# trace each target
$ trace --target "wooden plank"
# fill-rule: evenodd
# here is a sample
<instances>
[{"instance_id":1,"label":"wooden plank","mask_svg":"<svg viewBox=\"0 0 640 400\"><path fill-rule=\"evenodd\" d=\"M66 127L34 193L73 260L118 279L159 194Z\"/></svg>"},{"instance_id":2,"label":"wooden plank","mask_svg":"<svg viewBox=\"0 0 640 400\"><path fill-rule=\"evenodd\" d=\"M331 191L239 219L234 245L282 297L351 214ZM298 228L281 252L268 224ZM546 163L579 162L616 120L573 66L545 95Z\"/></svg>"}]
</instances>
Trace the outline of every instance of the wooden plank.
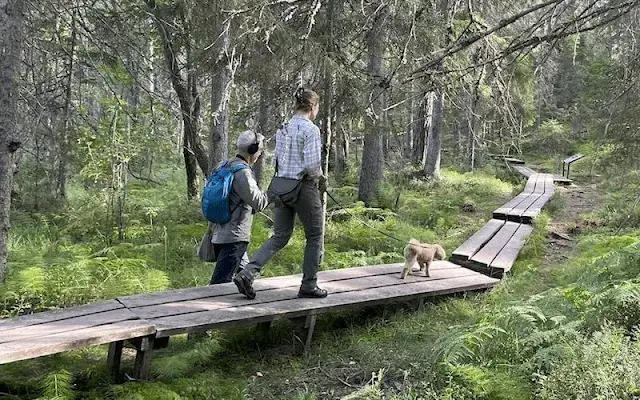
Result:
<instances>
[{"instance_id":1,"label":"wooden plank","mask_svg":"<svg viewBox=\"0 0 640 400\"><path fill-rule=\"evenodd\" d=\"M131 309L146 306L220 296L228 295L237 293L237 289L233 283L173 290L118 298L124 305ZM321 271L317 274L320 282L360 277L382 275L402 269L402 263L340 269ZM269 290L289 286L300 287L302 274L291 275L258 279L253 283L255 291ZM437 262L433 264L433 268L452 268L456 266Z\"/></svg>"},{"instance_id":2,"label":"wooden plank","mask_svg":"<svg viewBox=\"0 0 640 400\"><path fill-rule=\"evenodd\" d=\"M547 194L553 195L555 187L554 186L554 178L552 174L548 174L545 178L545 189L544 193Z\"/></svg>"},{"instance_id":3,"label":"wooden plank","mask_svg":"<svg viewBox=\"0 0 640 400\"><path fill-rule=\"evenodd\" d=\"M539 174L535 173L530 176L527 180L527 182L524 189L522 193L524 194L529 193L533 193L535 189L538 180Z\"/></svg>"},{"instance_id":4,"label":"wooden plank","mask_svg":"<svg viewBox=\"0 0 640 400\"><path fill-rule=\"evenodd\" d=\"M208 298L136 308L134 311L140 318L149 320L174 315L193 313L203 311L220 310L230 308L240 308L246 306L260 307L267 306L271 303L297 298L298 286L268 290L258 294L255 300L249 300L236 292L232 295ZM409 275L403 280L399 278L402 266L398 268L391 274L323 282L319 282L320 286L329 291L330 295L350 291L357 291L374 288L402 285L421 280L431 281L469 276L477 273L468 269L456 266L456 268L446 269L441 268L430 270L430 278L419 275Z\"/></svg>"},{"instance_id":5,"label":"wooden plank","mask_svg":"<svg viewBox=\"0 0 640 400\"><path fill-rule=\"evenodd\" d=\"M524 165L525 163L525 161L523 160L511 157L505 157L504 160L509 163L515 164L519 164Z\"/></svg>"},{"instance_id":6,"label":"wooden plank","mask_svg":"<svg viewBox=\"0 0 640 400\"><path fill-rule=\"evenodd\" d=\"M554 184L555 183L556 183L564 185L570 185L573 181L572 179L566 178L562 176L558 175L553 175Z\"/></svg>"},{"instance_id":7,"label":"wooden plank","mask_svg":"<svg viewBox=\"0 0 640 400\"><path fill-rule=\"evenodd\" d=\"M58 353L63 351L97 345L148 335L155 333L155 326L147 321L137 320L131 320L105 325L54 334L42 337L37 340L28 339L6 343L0 345L0 364Z\"/></svg>"},{"instance_id":8,"label":"wooden plank","mask_svg":"<svg viewBox=\"0 0 640 400\"><path fill-rule=\"evenodd\" d=\"M113 310L95 314L91 314L57 321L46 322L46 323L7 330L0 335L0 343L3 343L28 339L32 339L44 337L53 334L88 328L101 325L105 325L123 321L137 319L137 317L134 313L127 309L121 309Z\"/></svg>"},{"instance_id":9,"label":"wooden plank","mask_svg":"<svg viewBox=\"0 0 640 400\"><path fill-rule=\"evenodd\" d=\"M491 263L517 230L520 224L508 221L485 246L472 257L469 261L470 265L474 265L489 266Z\"/></svg>"},{"instance_id":10,"label":"wooden plank","mask_svg":"<svg viewBox=\"0 0 640 400\"><path fill-rule=\"evenodd\" d=\"M124 308L122 304L116 300L110 300L103 302L62 309L31 314L3 320L0 323L0 332L12 329L25 327L27 326L41 324L54 321L58 321L81 316L94 314Z\"/></svg>"},{"instance_id":11,"label":"wooden plank","mask_svg":"<svg viewBox=\"0 0 640 400\"><path fill-rule=\"evenodd\" d=\"M584 155L579 153L577 154L575 154L569 157L564 159L563 161L565 164L569 164L578 160L584 157Z\"/></svg>"},{"instance_id":12,"label":"wooden plank","mask_svg":"<svg viewBox=\"0 0 640 400\"><path fill-rule=\"evenodd\" d=\"M497 209L493 213L493 219L507 219L507 216L513 208L517 206L528 198L532 193L521 193L504 205Z\"/></svg>"},{"instance_id":13,"label":"wooden plank","mask_svg":"<svg viewBox=\"0 0 640 400\"><path fill-rule=\"evenodd\" d=\"M451 256L451 261L465 262L470 258L486 244L505 223L505 220L492 219L466 241L460 246L454 250Z\"/></svg>"},{"instance_id":14,"label":"wooden plank","mask_svg":"<svg viewBox=\"0 0 640 400\"><path fill-rule=\"evenodd\" d=\"M491 263L489 266L491 270L496 268L502 270L501 274L510 270L515 262L520 251L525 244L526 240L533 231L532 225L520 224L517 230L511 238Z\"/></svg>"},{"instance_id":15,"label":"wooden plank","mask_svg":"<svg viewBox=\"0 0 640 400\"><path fill-rule=\"evenodd\" d=\"M551 199L551 195L545 195L547 194L541 196L525 211L521 215L521 219L523 223L530 223L530 221L539 215L542 209L547 202Z\"/></svg>"},{"instance_id":16,"label":"wooden plank","mask_svg":"<svg viewBox=\"0 0 640 400\"><path fill-rule=\"evenodd\" d=\"M424 296L432 296L488 288L496 284L498 280L477 274L469 276L432 281L424 280L418 280L408 284L331 294L327 297L322 299L294 299L265 304L258 307L248 306L187 314L156 319L158 337L168 336L180 333L203 330L241 324L253 324L283 318L291 318L300 316L347 309L355 306L359 307L396 301L407 300Z\"/></svg>"},{"instance_id":17,"label":"wooden plank","mask_svg":"<svg viewBox=\"0 0 640 400\"><path fill-rule=\"evenodd\" d=\"M514 169L527 178L529 178L532 174L536 173L535 171L530 168L523 165L513 165L513 169Z\"/></svg>"}]
</instances>

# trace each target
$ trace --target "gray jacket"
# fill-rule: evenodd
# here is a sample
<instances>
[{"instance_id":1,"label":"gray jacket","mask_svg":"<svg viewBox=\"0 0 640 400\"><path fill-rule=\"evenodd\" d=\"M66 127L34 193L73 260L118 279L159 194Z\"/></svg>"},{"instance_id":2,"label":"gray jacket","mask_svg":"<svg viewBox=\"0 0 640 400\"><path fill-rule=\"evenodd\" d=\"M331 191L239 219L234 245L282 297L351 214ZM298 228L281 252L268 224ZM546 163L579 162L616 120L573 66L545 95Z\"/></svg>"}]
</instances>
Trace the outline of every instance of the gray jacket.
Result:
<instances>
[{"instance_id":1,"label":"gray jacket","mask_svg":"<svg viewBox=\"0 0 640 400\"><path fill-rule=\"evenodd\" d=\"M262 192L258 186L252 170L250 167L241 170L235 173L232 187L233 189L229 198L232 212L230 222L223 224L211 224L213 229L212 243L217 244L222 244L238 242L250 242L253 214L252 210L261 211L265 209L269 203L269 200L266 192ZM230 160L230 167L240 164L248 164L240 158L236 157Z\"/></svg>"}]
</instances>

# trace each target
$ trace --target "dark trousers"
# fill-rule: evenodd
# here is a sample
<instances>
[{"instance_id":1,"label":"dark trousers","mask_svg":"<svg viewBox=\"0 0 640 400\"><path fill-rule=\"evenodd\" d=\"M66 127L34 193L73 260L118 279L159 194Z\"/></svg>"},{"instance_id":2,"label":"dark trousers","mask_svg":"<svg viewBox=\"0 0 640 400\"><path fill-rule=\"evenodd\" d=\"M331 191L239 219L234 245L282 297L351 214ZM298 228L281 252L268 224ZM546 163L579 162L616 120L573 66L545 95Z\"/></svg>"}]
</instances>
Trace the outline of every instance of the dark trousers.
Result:
<instances>
[{"instance_id":1,"label":"dark trousers","mask_svg":"<svg viewBox=\"0 0 640 400\"><path fill-rule=\"evenodd\" d=\"M301 290L312 290L316 288L317 274L321 258L323 239L323 221L324 217L318 189L316 182L312 180L303 180L298 199L293 206L276 205L274 213L274 234L254 253L250 263L243 268L242 274L251 279L262 270L263 266L281 249L288 243L293 231L297 214L304 228L306 243L302 265L303 276Z\"/></svg>"},{"instance_id":2,"label":"dark trousers","mask_svg":"<svg viewBox=\"0 0 640 400\"><path fill-rule=\"evenodd\" d=\"M242 258L246 251L248 246L248 242L233 242L235 243L219 244L214 244L214 250L216 257L216 263L210 284L215 284L231 282L234 274L241 265Z\"/></svg>"}]
</instances>

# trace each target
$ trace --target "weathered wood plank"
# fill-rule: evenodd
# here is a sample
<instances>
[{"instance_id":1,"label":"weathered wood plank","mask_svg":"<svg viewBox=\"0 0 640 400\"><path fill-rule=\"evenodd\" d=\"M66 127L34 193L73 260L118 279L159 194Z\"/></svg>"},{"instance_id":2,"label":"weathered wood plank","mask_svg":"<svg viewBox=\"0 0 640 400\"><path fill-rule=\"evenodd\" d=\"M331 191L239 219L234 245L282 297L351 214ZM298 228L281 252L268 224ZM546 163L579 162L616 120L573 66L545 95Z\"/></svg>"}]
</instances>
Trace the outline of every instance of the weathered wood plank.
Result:
<instances>
[{"instance_id":1,"label":"weathered wood plank","mask_svg":"<svg viewBox=\"0 0 640 400\"><path fill-rule=\"evenodd\" d=\"M513 169L514 169L527 178L529 178L531 175L536 173L537 172L532 169L523 165L513 165Z\"/></svg>"},{"instance_id":2,"label":"weathered wood plank","mask_svg":"<svg viewBox=\"0 0 640 400\"><path fill-rule=\"evenodd\" d=\"M527 182L524 189L522 193L524 194L533 193L536 187L537 182L538 180L539 174L535 173L534 172L527 180Z\"/></svg>"},{"instance_id":3,"label":"weathered wood plank","mask_svg":"<svg viewBox=\"0 0 640 400\"><path fill-rule=\"evenodd\" d=\"M140 318L150 320L174 315L185 314L203 311L218 310L229 308L240 308L244 306L262 307L267 303L272 303L297 298L298 286L292 286L259 292L254 300L247 299L236 292L231 295L208 298L136 308L134 311ZM319 282L320 286L329 291L330 295L351 291L357 291L374 288L407 284L417 281L427 280L431 281L469 276L477 273L462 267L447 269L438 268L430 270L430 278L419 275L408 275L405 280L399 279L401 267L390 274L331 281Z\"/></svg>"},{"instance_id":4,"label":"weathered wood plank","mask_svg":"<svg viewBox=\"0 0 640 400\"><path fill-rule=\"evenodd\" d=\"M137 320L131 320L105 325L54 334L38 338L38 340L28 339L0 344L0 364L5 364L10 362L38 357L57 353L68 350L114 342L131 338L155 334L155 326L147 321Z\"/></svg>"},{"instance_id":5,"label":"weathered wood plank","mask_svg":"<svg viewBox=\"0 0 640 400\"><path fill-rule=\"evenodd\" d=\"M514 164L519 164L524 165L525 163L525 161L523 160L511 157L505 157L504 160L509 163Z\"/></svg>"},{"instance_id":6,"label":"weathered wood plank","mask_svg":"<svg viewBox=\"0 0 640 400\"><path fill-rule=\"evenodd\" d=\"M201 312L155 319L158 337L168 336L180 333L203 330L241 324L253 324L283 318L291 318L306 315L346 309L355 306L361 307L394 301L407 300L423 296L432 296L487 288L496 284L498 280L484 276L480 274L470 276L432 281L424 280L418 280L408 284L331 294L323 299L294 299L260 305L260 307L248 306Z\"/></svg>"},{"instance_id":7,"label":"weathered wood plank","mask_svg":"<svg viewBox=\"0 0 640 400\"><path fill-rule=\"evenodd\" d=\"M124 308L124 306L116 300L110 300L103 302L62 309L31 314L0 321L0 332L12 329L34 325L88 315Z\"/></svg>"},{"instance_id":8,"label":"weathered wood plank","mask_svg":"<svg viewBox=\"0 0 640 400\"><path fill-rule=\"evenodd\" d=\"M237 289L233 283L182 289L117 298L130 309L146 306L220 296L228 295L237 293ZM318 278L321 282L333 280L347 279L359 277L382 275L402 269L402 263L371 266L319 271ZM300 286L302 274L257 279L254 283L255 291L269 290L289 286ZM457 266L439 262L435 262L432 268L453 268Z\"/></svg>"},{"instance_id":9,"label":"weathered wood plank","mask_svg":"<svg viewBox=\"0 0 640 400\"><path fill-rule=\"evenodd\" d=\"M495 258L489 265L490 270L497 269L502 270L498 273L501 277L502 273L509 271L515 262L520 251L525 244L527 239L533 231L532 225L520 224L517 230L511 238ZM492 273L491 276L495 276Z\"/></svg>"},{"instance_id":10,"label":"weathered wood plank","mask_svg":"<svg viewBox=\"0 0 640 400\"><path fill-rule=\"evenodd\" d=\"M0 343L3 343L28 339L40 340L40 338L53 334L88 328L101 325L105 325L128 320L133 320L138 318L134 313L127 309L120 309L108 311L100 313L86 315L78 317L55 321L8 330L4 332L0 335Z\"/></svg>"},{"instance_id":11,"label":"weathered wood plank","mask_svg":"<svg viewBox=\"0 0 640 400\"><path fill-rule=\"evenodd\" d=\"M520 224L508 221L505 224L488 243L469 260L469 265L476 265L487 266L491 264L491 263L511 238L518 228Z\"/></svg>"},{"instance_id":12,"label":"weathered wood plank","mask_svg":"<svg viewBox=\"0 0 640 400\"><path fill-rule=\"evenodd\" d=\"M511 200L493 212L493 219L501 219L505 220L513 208L516 207L531 196L531 193L521 193Z\"/></svg>"},{"instance_id":13,"label":"weathered wood plank","mask_svg":"<svg viewBox=\"0 0 640 400\"><path fill-rule=\"evenodd\" d=\"M492 219L486 224L459 247L453 251L450 259L454 262L460 262L464 263L482 248L506 222L504 220L496 219Z\"/></svg>"},{"instance_id":14,"label":"weathered wood plank","mask_svg":"<svg viewBox=\"0 0 640 400\"><path fill-rule=\"evenodd\" d=\"M583 158L584 156L583 154L577 153L563 160L564 163L567 164L571 163Z\"/></svg>"}]
</instances>

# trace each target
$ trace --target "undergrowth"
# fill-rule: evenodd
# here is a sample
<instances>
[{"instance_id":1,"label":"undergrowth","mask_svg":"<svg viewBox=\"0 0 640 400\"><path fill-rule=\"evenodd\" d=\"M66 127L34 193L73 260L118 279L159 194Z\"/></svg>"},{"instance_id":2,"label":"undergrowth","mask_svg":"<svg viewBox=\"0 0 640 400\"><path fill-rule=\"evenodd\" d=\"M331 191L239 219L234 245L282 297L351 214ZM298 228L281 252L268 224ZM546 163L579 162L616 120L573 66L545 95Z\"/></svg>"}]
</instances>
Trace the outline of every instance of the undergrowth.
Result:
<instances>
[{"instance_id":1,"label":"undergrowth","mask_svg":"<svg viewBox=\"0 0 640 400\"><path fill-rule=\"evenodd\" d=\"M167 349L154 352L151 382L110 385L104 365L105 348L90 348L0 367L0 391L16 398L161 399L395 399L632 399L640 393L640 349L636 341L640 314L640 229L636 220L630 217L619 232L616 225L630 206L612 195L599 213L582 228L576 247L564 264L542 268L548 224L555 214L565 206L561 198L535 221L534 231L509 275L492 291L435 298L420 308L408 303L326 315L319 319L312 352L304 358L291 351L296 341L290 321L276 322L266 342L257 341L252 328L217 330L195 340L175 336ZM81 196L83 205L72 201L68 212L75 216L16 214L16 227L11 236L11 263L7 283L0 292L6 315L88 302L117 295L206 284L212 267L194 260L194 248L204 228L195 204L186 202L178 194L162 195L160 188L138 188L131 194L126 241L117 241L115 232L97 234L100 221L89 231L99 200ZM445 171L445 178L438 183L415 180L385 187L377 205L368 208L356 201L353 186L330 188L340 204L329 203L324 269L399 261L403 245L364 226L361 221L406 241L410 237L442 243L449 253L486 222L492 210L512 194L513 187L485 174L471 175ZM299 272L304 240L299 228L288 246L265 269L267 276ZM271 228L268 218L258 215L254 224L252 251L269 236ZM123 360L123 369L131 373L133 359Z\"/></svg>"}]
</instances>

